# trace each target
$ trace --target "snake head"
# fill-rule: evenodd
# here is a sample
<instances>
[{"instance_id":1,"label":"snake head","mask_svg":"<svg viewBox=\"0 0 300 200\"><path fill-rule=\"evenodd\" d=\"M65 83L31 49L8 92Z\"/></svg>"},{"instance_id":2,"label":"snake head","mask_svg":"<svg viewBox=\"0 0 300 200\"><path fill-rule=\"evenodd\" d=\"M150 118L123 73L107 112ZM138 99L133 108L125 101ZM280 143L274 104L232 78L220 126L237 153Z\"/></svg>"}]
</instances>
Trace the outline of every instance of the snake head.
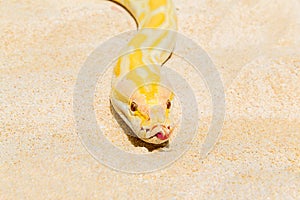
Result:
<instances>
[{"instance_id":1,"label":"snake head","mask_svg":"<svg viewBox=\"0 0 300 200\"><path fill-rule=\"evenodd\" d=\"M173 100L174 95L172 91L165 87L157 84L149 84L139 88L134 91L130 97L128 102L123 102L112 99L112 103L114 107L117 112L126 123L133 131L137 137L144 141L148 143L156 144L160 144L168 141L174 129L174 125L172 116Z\"/></svg>"}]
</instances>

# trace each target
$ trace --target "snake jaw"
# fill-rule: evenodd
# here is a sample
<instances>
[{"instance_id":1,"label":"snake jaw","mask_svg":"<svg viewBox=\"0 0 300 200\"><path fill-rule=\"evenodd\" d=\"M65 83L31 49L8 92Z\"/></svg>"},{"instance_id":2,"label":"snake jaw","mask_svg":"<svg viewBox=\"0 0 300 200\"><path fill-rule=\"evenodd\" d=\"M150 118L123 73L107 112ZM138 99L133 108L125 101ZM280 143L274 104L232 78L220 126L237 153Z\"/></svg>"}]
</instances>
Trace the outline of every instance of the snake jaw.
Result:
<instances>
[{"instance_id":1,"label":"snake jaw","mask_svg":"<svg viewBox=\"0 0 300 200\"><path fill-rule=\"evenodd\" d=\"M155 125L150 129L146 129L146 140L155 140L152 142L156 143L160 143L164 142L168 140L172 132L170 128L170 126L159 125ZM142 129L144 130L143 127Z\"/></svg>"}]
</instances>

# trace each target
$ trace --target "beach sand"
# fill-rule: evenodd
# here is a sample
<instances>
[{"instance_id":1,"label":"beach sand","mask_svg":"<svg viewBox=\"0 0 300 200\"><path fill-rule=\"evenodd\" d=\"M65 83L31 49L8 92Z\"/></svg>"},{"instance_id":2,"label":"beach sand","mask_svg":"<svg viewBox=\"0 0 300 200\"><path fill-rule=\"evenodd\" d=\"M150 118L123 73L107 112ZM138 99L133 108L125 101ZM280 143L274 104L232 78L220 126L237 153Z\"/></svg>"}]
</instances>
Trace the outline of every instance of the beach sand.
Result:
<instances>
[{"instance_id":1,"label":"beach sand","mask_svg":"<svg viewBox=\"0 0 300 200\"><path fill-rule=\"evenodd\" d=\"M0 199L193 199L299 199L300 195L300 42L300 4L298 0L282 1L278 0L186 1L175 0L179 23L179 32L190 38L205 50L217 68L224 84L226 103L226 114L220 139L207 157L203 159L199 152L211 121L212 113L211 97L204 81L193 73L188 73L190 68L186 62L174 55L166 64L184 77L194 89L200 115L198 131L187 152L174 163L162 169L151 173L131 174L112 169L98 162L86 149L78 136L74 117L73 102L74 90L78 74L90 54L105 41L122 32L136 29L135 22L126 11L114 3L98 0L85 1L81 0L49 1L36 0L20 1L5 1L0 1L0 176ZM124 133L110 112L108 96L110 80L108 75L102 80L105 90L97 90L96 115L98 120L103 120L107 139L124 151L147 154L148 150L143 147L135 147Z\"/></svg>"}]
</instances>

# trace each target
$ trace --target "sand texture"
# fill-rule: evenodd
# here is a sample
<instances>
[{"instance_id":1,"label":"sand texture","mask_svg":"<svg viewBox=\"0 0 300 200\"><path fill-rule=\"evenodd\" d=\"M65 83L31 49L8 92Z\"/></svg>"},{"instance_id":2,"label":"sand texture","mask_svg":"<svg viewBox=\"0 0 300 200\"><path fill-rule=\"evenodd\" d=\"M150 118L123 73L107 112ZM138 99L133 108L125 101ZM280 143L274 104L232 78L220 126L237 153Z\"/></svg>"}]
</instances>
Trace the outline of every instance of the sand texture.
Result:
<instances>
[{"instance_id":1,"label":"sand texture","mask_svg":"<svg viewBox=\"0 0 300 200\"><path fill-rule=\"evenodd\" d=\"M224 85L226 101L226 114L221 136L215 147L205 159L201 158L199 152L212 118L212 106L210 94L202 78L197 76L187 62L175 55L166 64L185 78L194 90L200 114L198 132L189 149L181 158L167 167L152 173L132 174L119 172L101 164L88 153L77 134L73 106L73 95L78 73L91 53L104 42L118 33L136 29L135 22L127 12L117 5L108 1L94 0L72 0L54 1L36 0L17 1L0 0L0 199L300 199L300 11L300 2L296 0L231 0L219 1L175 0L179 23L179 32L196 42L206 51L218 70ZM149 153L146 148L133 145L110 111L108 98L111 73L107 70L105 78L98 82L95 92L95 112L98 122L102 125L108 140L124 151L145 154Z\"/></svg>"}]
</instances>

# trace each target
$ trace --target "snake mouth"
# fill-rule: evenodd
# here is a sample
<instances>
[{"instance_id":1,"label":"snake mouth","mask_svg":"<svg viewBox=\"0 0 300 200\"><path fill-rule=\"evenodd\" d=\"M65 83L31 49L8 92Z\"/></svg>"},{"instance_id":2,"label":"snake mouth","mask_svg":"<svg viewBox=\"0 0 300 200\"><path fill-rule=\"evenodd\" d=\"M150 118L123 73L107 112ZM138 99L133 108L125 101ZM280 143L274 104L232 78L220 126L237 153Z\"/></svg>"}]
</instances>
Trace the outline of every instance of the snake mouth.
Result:
<instances>
[{"instance_id":1,"label":"snake mouth","mask_svg":"<svg viewBox=\"0 0 300 200\"><path fill-rule=\"evenodd\" d=\"M155 127L154 125L150 131L149 129L149 135L152 135L147 139L151 139L156 137L157 139L161 140L165 140L169 139L170 135L171 135L172 131L170 128L170 126L167 127L163 125L155 125Z\"/></svg>"},{"instance_id":2,"label":"snake mouth","mask_svg":"<svg viewBox=\"0 0 300 200\"><path fill-rule=\"evenodd\" d=\"M153 136L156 137L161 140L167 140L168 139L170 135L168 134L166 134L162 132L159 132Z\"/></svg>"}]
</instances>

